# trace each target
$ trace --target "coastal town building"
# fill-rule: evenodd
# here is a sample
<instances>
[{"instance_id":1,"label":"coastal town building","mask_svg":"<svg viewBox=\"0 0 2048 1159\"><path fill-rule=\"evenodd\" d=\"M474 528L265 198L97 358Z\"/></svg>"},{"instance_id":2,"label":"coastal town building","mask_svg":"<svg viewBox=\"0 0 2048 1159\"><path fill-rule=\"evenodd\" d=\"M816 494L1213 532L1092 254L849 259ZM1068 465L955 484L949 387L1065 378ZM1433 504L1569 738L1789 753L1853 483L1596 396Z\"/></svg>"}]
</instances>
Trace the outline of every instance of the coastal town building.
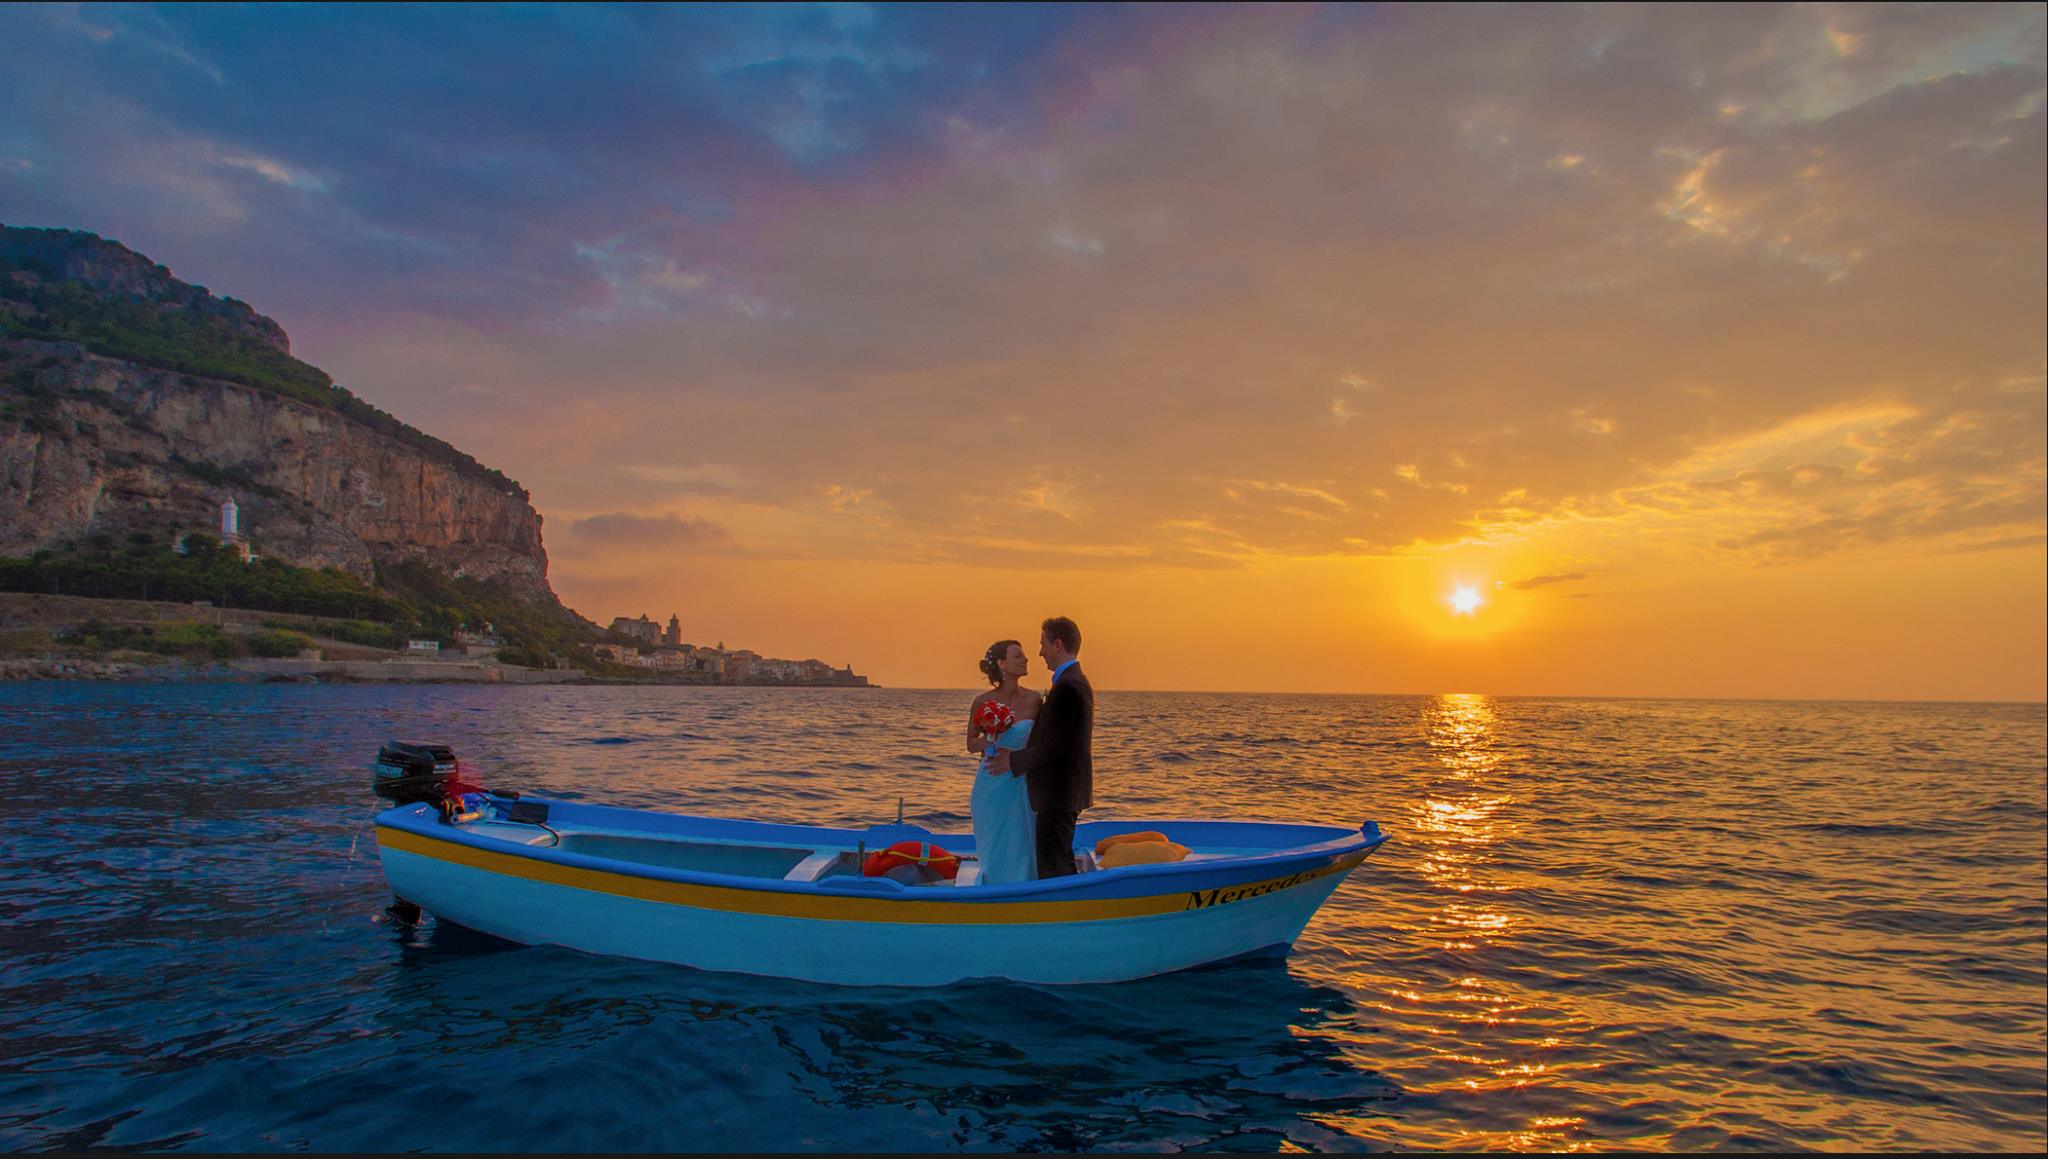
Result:
<instances>
[{"instance_id":1,"label":"coastal town building","mask_svg":"<svg viewBox=\"0 0 2048 1159\"><path fill-rule=\"evenodd\" d=\"M586 646L594 657L619 666L671 674L687 683L867 686L867 679L854 673L850 665L835 668L817 659L791 660L764 657L750 649L727 650L722 643L715 647L692 645L668 637L679 636L678 621L671 617L670 633L664 633L664 642L650 647L637 641L642 638L637 631L629 632L619 625L634 625L640 622L623 617L613 620L614 630L634 637L635 643L604 642Z\"/></svg>"},{"instance_id":2,"label":"coastal town building","mask_svg":"<svg viewBox=\"0 0 2048 1159\"><path fill-rule=\"evenodd\" d=\"M639 658L638 650L635 646L607 643L590 644L590 652L599 660L630 666L636 666Z\"/></svg>"},{"instance_id":3,"label":"coastal town building","mask_svg":"<svg viewBox=\"0 0 2048 1159\"><path fill-rule=\"evenodd\" d=\"M681 628L678 614L672 614L663 638L663 643L668 646L677 647L681 645Z\"/></svg>"},{"instance_id":4,"label":"coastal town building","mask_svg":"<svg viewBox=\"0 0 2048 1159\"><path fill-rule=\"evenodd\" d=\"M635 639L651 645L660 642L660 626L643 612L637 619L622 617L615 617L610 625L609 630Z\"/></svg>"},{"instance_id":5,"label":"coastal town building","mask_svg":"<svg viewBox=\"0 0 2048 1159\"><path fill-rule=\"evenodd\" d=\"M466 623L454 633L457 650L469 661L495 661L499 650L504 642L496 633L493 625L486 620L480 630L472 630Z\"/></svg>"}]
</instances>

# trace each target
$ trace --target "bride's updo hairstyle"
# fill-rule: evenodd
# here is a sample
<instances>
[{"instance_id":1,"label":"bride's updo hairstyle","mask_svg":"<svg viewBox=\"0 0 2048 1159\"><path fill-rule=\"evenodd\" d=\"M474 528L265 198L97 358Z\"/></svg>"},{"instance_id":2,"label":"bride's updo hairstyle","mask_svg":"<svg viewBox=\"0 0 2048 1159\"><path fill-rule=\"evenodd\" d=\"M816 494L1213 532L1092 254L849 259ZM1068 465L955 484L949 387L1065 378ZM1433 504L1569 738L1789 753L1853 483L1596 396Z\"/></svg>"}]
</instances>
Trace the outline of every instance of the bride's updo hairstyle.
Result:
<instances>
[{"instance_id":1,"label":"bride's updo hairstyle","mask_svg":"<svg viewBox=\"0 0 2048 1159\"><path fill-rule=\"evenodd\" d=\"M990 645L979 664L979 668L992 686L1001 685L1003 678L1000 668L1000 662L1006 655L1009 648L1013 646L1022 646L1018 640L1002 640Z\"/></svg>"}]
</instances>

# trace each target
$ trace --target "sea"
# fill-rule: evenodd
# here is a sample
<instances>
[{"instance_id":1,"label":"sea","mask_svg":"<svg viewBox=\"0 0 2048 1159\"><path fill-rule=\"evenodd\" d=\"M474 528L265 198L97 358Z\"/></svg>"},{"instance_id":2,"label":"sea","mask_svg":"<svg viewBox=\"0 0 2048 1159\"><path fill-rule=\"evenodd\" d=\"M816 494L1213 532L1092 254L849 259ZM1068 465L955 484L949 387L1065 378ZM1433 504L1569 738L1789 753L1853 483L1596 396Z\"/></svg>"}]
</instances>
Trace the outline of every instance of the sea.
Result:
<instances>
[{"instance_id":1,"label":"sea","mask_svg":"<svg viewBox=\"0 0 2048 1159\"><path fill-rule=\"evenodd\" d=\"M8 1150L793 1152L1888 1149L2040 1151L2048 1139L2048 879L2048 725L2042 705L1127 693L1101 681L1093 818L1213 818L1381 825L1392 838L1332 895L1289 955L1113 985L1060 988L990 982L935 989L830 987L514 945L434 920L394 922L371 827L370 761L384 738L445 741L494 787L657 810L849 827L907 818L940 832L965 830L972 769L963 746L970 690L0 683L0 1146Z\"/></svg>"}]
</instances>

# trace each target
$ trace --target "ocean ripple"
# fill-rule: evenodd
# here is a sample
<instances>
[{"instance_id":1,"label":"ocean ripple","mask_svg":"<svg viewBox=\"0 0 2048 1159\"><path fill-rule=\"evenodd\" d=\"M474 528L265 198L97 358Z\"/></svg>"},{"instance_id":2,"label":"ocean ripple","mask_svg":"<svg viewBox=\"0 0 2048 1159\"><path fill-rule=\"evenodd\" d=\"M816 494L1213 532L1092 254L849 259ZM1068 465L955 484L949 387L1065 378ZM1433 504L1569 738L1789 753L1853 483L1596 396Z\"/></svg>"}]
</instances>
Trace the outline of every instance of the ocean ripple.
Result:
<instances>
[{"instance_id":1,"label":"ocean ripple","mask_svg":"<svg viewBox=\"0 0 2048 1159\"><path fill-rule=\"evenodd\" d=\"M448 741L488 784L633 807L838 826L905 819L964 829L973 768L957 732L968 692L639 688L0 685L0 788L16 822L0 851L1 1146L14 1149L749 1151L1565 1149L2039 1149L2048 1117L2042 707L1101 693L1096 816L1249 818L1385 826L1394 839L1330 898L1287 959L1238 963L1115 986L1064 989L988 983L933 990L839 989L516 946L450 925L394 925L369 826L368 759L385 737Z\"/></svg>"}]
</instances>

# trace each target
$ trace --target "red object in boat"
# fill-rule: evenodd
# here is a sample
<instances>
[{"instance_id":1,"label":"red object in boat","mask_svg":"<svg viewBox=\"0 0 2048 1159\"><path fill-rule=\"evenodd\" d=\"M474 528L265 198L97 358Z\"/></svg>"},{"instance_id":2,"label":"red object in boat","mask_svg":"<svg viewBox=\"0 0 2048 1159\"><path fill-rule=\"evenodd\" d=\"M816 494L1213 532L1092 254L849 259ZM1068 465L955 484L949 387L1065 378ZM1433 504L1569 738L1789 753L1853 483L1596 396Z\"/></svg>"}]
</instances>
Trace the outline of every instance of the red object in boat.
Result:
<instances>
[{"instance_id":1,"label":"red object in boat","mask_svg":"<svg viewBox=\"0 0 2048 1159\"><path fill-rule=\"evenodd\" d=\"M944 878L950 880L956 877L960 865L959 857L929 842L902 841L868 855L863 867L864 876L883 876L891 870L907 866L920 866L929 868Z\"/></svg>"}]
</instances>

